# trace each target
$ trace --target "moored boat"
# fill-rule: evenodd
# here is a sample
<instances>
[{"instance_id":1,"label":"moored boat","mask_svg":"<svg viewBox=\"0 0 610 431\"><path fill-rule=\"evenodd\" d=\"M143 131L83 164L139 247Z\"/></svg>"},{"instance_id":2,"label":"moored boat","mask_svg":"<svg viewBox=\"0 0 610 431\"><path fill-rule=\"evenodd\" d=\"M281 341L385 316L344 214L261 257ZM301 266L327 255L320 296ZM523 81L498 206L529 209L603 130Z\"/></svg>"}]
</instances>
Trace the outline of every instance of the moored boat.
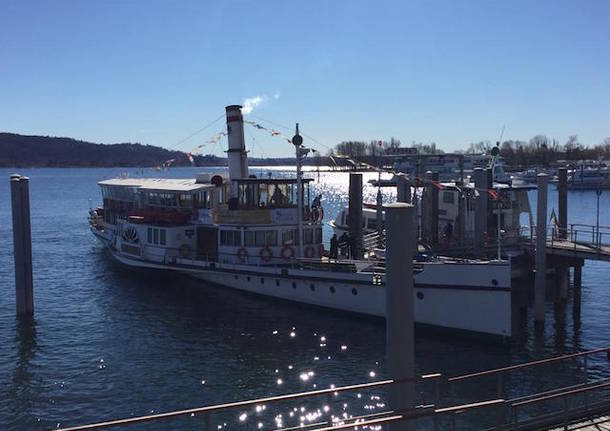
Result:
<instances>
[{"instance_id":1,"label":"moored boat","mask_svg":"<svg viewBox=\"0 0 610 431\"><path fill-rule=\"evenodd\" d=\"M323 211L320 203L309 199L310 179L302 178L300 165L308 150L295 138L297 161L297 178L255 178L249 174L243 134L243 121L240 105L226 107L229 148L229 175L200 175L194 179L113 179L99 182L105 205L90 214L90 228L119 262L132 267L175 271L219 285L298 302L380 317L385 315L385 270L383 262L375 260L358 261L328 259L322 240ZM511 336L510 265L508 261L488 262L450 260L418 263L414 273L415 319L418 324L504 337Z\"/></svg>"}]
</instances>

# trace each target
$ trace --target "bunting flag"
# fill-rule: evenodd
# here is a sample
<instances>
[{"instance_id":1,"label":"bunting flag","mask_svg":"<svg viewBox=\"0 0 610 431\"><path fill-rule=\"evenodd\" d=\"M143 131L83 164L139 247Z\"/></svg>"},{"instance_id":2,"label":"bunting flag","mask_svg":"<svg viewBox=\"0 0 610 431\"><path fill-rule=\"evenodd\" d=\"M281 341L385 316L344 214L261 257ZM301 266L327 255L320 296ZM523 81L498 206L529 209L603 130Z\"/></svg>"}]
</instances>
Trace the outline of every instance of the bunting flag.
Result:
<instances>
[{"instance_id":1,"label":"bunting flag","mask_svg":"<svg viewBox=\"0 0 610 431\"><path fill-rule=\"evenodd\" d=\"M496 190L492 189L488 189L487 191L489 195L493 200L497 200L498 198L498 194Z\"/></svg>"},{"instance_id":2,"label":"bunting flag","mask_svg":"<svg viewBox=\"0 0 610 431\"><path fill-rule=\"evenodd\" d=\"M194 164L194 159L190 152L186 152L186 155L191 164Z\"/></svg>"},{"instance_id":3,"label":"bunting flag","mask_svg":"<svg viewBox=\"0 0 610 431\"><path fill-rule=\"evenodd\" d=\"M555 210L553 207L550 217L550 221L551 223L554 227L558 227L558 220L555 211Z\"/></svg>"},{"instance_id":4,"label":"bunting flag","mask_svg":"<svg viewBox=\"0 0 610 431\"><path fill-rule=\"evenodd\" d=\"M430 180L430 183L440 190L444 190L446 188L442 184L436 181Z\"/></svg>"}]
</instances>

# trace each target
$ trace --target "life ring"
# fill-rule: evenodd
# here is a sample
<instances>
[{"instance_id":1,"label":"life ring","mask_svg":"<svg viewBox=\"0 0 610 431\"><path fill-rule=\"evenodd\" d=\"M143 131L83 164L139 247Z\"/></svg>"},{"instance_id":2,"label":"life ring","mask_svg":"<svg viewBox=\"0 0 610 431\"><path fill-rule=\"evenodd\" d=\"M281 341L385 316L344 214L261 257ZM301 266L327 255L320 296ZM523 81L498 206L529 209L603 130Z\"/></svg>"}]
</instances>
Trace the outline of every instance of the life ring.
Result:
<instances>
[{"instance_id":1,"label":"life ring","mask_svg":"<svg viewBox=\"0 0 610 431\"><path fill-rule=\"evenodd\" d=\"M293 247L289 246L284 246L281 251L280 254L281 257L286 260L290 260L294 258L295 256L295 250Z\"/></svg>"},{"instance_id":2,"label":"life ring","mask_svg":"<svg viewBox=\"0 0 610 431\"><path fill-rule=\"evenodd\" d=\"M246 261L248 257L248 253L246 249L247 248L242 247L240 248L239 248L236 254L237 258L240 260L238 261L244 262Z\"/></svg>"},{"instance_id":3,"label":"life ring","mask_svg":"<svg viewBox=\"0 0 610 431\"><path fill-rule=\"evenodd\" d=\"M268 246L267 247L261 248L259 252L259 256L261 260L265 262L269 262L272 258L273 257L273 253L272 249Z\"/></svg>"},{"instance_id":4,"label":"life ring","mask_svg":"<svg viewBox=\"0 0 610 431\"><path fill-rule=\"evenodd\" d=\"M305 257L308 258L313 258L315 254L315 250L313 246L311 245L309 245L305 248L304 253Z\"/></svg>"},{"instance_id":5,"label":"life ring","mask_svg":"<svg viewBox=\"0 0 610 431\"><path fill-rule=\"evenodd\" d=\"M189 256L191 251L191 247L187 244L182 244L179 248L179 253L181 257L185 257Z\"/></svg>"},{"instance_id":6,"label":"life ring","mask_svg":"<svg viewBox=\"0 0 610 431\"><path fill-rule=\"evenodd\" d=\"M319 244L318 249L319 257L323 257L324 253L325 249L324 251L324 246L323 244Z\"/></svg>"}]
</instances>

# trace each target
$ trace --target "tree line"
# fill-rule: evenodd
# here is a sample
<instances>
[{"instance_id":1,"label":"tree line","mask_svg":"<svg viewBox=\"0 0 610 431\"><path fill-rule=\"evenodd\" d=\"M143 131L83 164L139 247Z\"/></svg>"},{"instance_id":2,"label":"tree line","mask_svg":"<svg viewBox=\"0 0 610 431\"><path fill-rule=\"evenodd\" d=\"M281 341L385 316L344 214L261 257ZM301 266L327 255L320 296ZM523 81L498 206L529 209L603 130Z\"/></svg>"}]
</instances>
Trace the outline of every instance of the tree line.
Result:
<instances>
[{"instance_id":1,"label":"tree line","mask_svg":"<svg viewBox=\"0 0 610 431\"><path fill-rule=\"evenodd\" d=\"M610 137L605 139L602 143L594 146L588 146L579 142L577 135L571 135L565 143L561 143L556 139L552 139L544 135L536 135L528 141L516 140L510 140L504 141L500 144L489 141L482 141L474 143L470 143L467 149L455 151L455 153L474 154L489 153L494 145L499 145L501 155L509 166L520 167L526 167L530 165L546 166L552 162L559 160L610 159ZM348 157L357 161L368 161L376 157L396 154L401 146L400 140L392 138L388 141L342 141L329 151L330 156L338 155ZM439 149L434 142L427 144L419 142L414 142L409 146L418 154L444 154L445 152Z\"/></svg>"}]
</instances>

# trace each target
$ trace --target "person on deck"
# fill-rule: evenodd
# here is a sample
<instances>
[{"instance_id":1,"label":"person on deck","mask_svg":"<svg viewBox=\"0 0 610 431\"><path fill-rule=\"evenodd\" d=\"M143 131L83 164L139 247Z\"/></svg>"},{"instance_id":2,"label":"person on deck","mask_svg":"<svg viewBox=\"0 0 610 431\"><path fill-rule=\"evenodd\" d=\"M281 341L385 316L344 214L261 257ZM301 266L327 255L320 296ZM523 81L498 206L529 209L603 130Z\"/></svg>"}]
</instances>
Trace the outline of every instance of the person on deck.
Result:
<instances>
[{"instance_id":1,"label":"person on deck","mask_svg":"<svg viewBox=\"0 0 610 431\"><path fill-rule=\"evenodd\" d=\"M453 226L451 222L449 221L446 225L444 231L444 236L446 240L446 243L449 244L451 243L451 239L453 231Z\"/></svg>"},{"instance_id":2,"label":"person on deck","mask_svg":"<svg viewBox=\"0 0 610 431\"><path fill-rule=\"evenodd\" d=\"M329 255L330 259L335 259L335 261L338 257L338 239L336 233L334 233L330 241L330 251Z\"/></svg>"},{"instance_id":3,"label":"person on deck","mask_svg":"<svg viewBox=\"0 0 610 431\"><path fill-rule=\"evenodd\" d=\"M348 236L346 232L344 232L339 239L339 244L338 244L341 251L341 254L347 258L349 258L349 251L348 244L349 240Z\"/></svg>"}]
</instances>

